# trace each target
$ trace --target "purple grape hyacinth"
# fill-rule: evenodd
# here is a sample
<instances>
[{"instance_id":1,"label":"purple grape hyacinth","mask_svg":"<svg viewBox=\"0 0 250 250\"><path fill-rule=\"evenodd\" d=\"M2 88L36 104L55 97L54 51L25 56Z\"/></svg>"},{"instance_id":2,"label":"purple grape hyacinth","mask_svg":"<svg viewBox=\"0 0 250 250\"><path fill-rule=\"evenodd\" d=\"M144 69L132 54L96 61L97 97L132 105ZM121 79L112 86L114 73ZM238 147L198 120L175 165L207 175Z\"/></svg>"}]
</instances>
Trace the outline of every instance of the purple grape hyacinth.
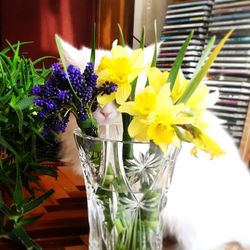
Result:
<instances>
[{"instance_id":1,"label":"purple grape hyacinth","mask_svg":"<svg viewBox=\"0 0 250 250\"><path fill-rule=\"evenodd\" d=\"M97 109L97 96L100 94L110 94L117 90L117 84L106 82L101 87L97 88L97 80L98 76L94 73L94 67L93 63L89 62L86 67L83 73L81 73L80 69L70 64L67 69L67 74L63 71L58 63L53 64L51 67L51 75L44 85L38 85L33 88L32 93L35 97L34 104L41 107L41 110L37 114L45 120L44 125L43 135L47 137L52 130L57 133L65 131L69 118L70 111L74 114L78 123L78 124L92 118L93 117L88 117Z\"/></svg>"}]
</instances>

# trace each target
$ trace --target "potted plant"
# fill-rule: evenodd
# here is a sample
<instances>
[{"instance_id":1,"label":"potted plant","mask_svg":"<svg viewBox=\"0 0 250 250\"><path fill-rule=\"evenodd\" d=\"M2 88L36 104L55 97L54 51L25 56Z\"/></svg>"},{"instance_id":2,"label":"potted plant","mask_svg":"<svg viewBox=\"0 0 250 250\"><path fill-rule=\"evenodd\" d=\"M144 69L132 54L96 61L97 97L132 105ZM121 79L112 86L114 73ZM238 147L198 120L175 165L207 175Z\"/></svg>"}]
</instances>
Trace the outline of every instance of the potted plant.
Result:
<instances>
[{"instance_id":1,"label":"potted plant","mask_svg":"<svg viewBox=\"0 0 250 250\"><path fill-rule=\"evenodd\" d=\"M37 107L33 105L34 98L31 94L32 89L36 84L41 84L51 71L44 66L43 61L48 57L40 58L34 61L24 56L20 51L21 47L27 43L18 43L14 45L8 43L8 47L4 49L0 52L0 238L6 238L19 241L28 249L42 249L27 234L24 229L25 225L38 219L39 216L27 217L26 215L39 206L47 198L54 192L52 189L38 197L34 194L34 186L39 189L39 175L44 174L56 177L56 170L52 167L41 164L43 157L38 160L37 153L37 144L47 145L51 142L46 141L41 134L42 128L42 123L41 119L37 114ZM28 192L28 196L23 194L25 188Z\"/></svg>"}]
</instances>

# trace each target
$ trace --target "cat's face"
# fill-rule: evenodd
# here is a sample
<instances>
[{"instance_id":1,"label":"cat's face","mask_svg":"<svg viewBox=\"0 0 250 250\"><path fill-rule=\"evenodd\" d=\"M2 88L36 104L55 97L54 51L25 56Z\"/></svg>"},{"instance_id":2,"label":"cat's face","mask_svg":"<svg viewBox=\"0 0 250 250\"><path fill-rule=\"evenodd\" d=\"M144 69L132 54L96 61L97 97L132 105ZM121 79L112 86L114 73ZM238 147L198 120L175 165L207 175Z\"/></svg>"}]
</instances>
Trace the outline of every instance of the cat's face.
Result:
<instances>
[{"instance_id":1,"label":"cat's face","mask_svg":"<svg viewBox=\"0 0 250 250\"><path fill-rule=\"evenodd\" d=\"M105 125L113 123L119 123L120 113L116 110L117 108L117 104L116 106L115 102L111 102L107 104L107 105L102 108L98 106L96 111L93 114L97 121L99 125Z\"/></svg>"}]
</instances>

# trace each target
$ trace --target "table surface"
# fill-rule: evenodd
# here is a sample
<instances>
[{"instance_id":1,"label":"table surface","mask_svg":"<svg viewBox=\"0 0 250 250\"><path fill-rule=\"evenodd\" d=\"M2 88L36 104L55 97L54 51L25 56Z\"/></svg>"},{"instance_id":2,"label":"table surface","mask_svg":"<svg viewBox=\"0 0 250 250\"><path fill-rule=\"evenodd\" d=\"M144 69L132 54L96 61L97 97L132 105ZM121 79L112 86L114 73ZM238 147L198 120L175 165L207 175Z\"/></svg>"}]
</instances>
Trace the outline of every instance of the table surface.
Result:
<instances>
[{"instance_id":1,"label":"table surface","mask_svg":"<svg viewBox=\"0 0 250 250\"><path fill-rule=\"evenodd\" d=\"M31 216L42 213L44 214L39 220L27 226L26 230L31 237L46 250L88 250L88 229L87 206L85 189L82 177L75 174L70 167L61 165L58 163L51 163L49 164L58 169L58 178L56 181L53 177L45 176L41 176L41 185L45 191L53 188L56 192L44 202L39 208L32 212ZM25 248L21 246L8 241L0 240L0 250L22 250ZM166 241L164 244L164 250L176 250L176 244L171 241Z\"/></svg>"}]
</instances>

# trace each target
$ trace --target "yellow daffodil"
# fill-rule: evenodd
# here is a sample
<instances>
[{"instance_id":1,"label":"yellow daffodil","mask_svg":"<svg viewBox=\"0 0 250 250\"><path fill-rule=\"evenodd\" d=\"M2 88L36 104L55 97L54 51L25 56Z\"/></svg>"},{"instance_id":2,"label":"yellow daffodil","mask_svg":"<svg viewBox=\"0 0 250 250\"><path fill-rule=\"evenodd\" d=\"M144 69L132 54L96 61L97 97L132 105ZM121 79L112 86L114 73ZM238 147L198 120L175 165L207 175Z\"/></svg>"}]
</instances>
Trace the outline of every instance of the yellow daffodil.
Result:
<instances>
[{"instance_id":1,"label":"yellow daffodil","mask_svg":"<svg viewBox=\"0 0 250 250\"><path fill-rule=\"evenodd\" d=\"M176 102L182 95L186 89L188 85L189 81L185 78L181 70L179 70L174 86L172 90L172 95L171 93L174 102Z\"/></svg>"},{"instance_id":2,"label":"yellow daffodil","mask_svg":"<svg viewBox=\"0 0 250 250\"><path fill-rule=\"evenodd\" d=\"M131 91L131 87L130 83L136 78L143 69L142 65L144 60L143 51L139 49L133 51L129 54L125 48L119 45L112 48L110 58L106 56L103 57L99 65L97 70L98 78L98 85L100 86L107 81L112 82L118 85L117 92L115 92L110 95L103 95L98 96L98 101L102 107L111 101L116 100L117 104L122 104L126 101L129 96Z\"/></svg>"},{"instance_id":3,"label":"yellow daffodil","mask_svg":"<svg viewBox=\"0 0 250 250\"><path fill-rule=\"evenodd\" d=\"M191 154L197 156L198 150L198 149L210 154L211 158L218 157L224 154L225 152L221 149L220 145L216 142L215 141L212 136L209 135L209 133L203 131L196 127L192 125L186 127L186 129L182 135L184 140L193 144L194 146L191 151Z\"/></svg>"},{"instance_id":4,"label":"yellow daffodil","mask_svg":"<svg viewBox=\"0 0 250 250\"><path fill-rule=\"evenodd\" d=\"M211 158L218 157L224 154L224 152L221 148L218 143L217 143L210 137L204 133L201 133L200 135L194 138L193 137L192 143L194 144L194 148L193 148L191 153L194 155L198 154L197 153L197 148L206 152L210 154L211 156Z\"/></svg>"},{"instance_id":5,"label":"yellow daffodil","mask_svg":"<svg viewBox=\"0 0 250 250\"><path fill-rule=\"evenodd\" d=\"M150 81L148 86L136 97L134 102L129 102L125 103L118 108L118 111L127 113L134 116L132 121L130 124L128 129L130 136L136 139L145 141L152 140L155 144L159 145L164 152L169 144L174 144L178 145L179 141L175 133L174 125L190 123L192 118L188 117L185 113L182 112L185 108L184 104L174 105L172 100L171 95L170 89L168 84L164 84L161 88L158 93L155 90L150 84Z\"/></svg>"},{"instance_id":6,"label":"yellow daffodil","mask_svg":"<svg viewBox=\"0 0 250 250\"><path fill-rule=\"evenodd\" d=\"M133 116L134 116L128 128L128 133L129 131L130 136L138 140L147 141L148 139L147 135L147 131L149 123L149 120L151 120L154 112L157 101L157 97L156 93L152 87L151 86L147 86L143 91L136 96L135 101L126 102L118 108L119 113L120 112L127 113Z\"/></svg>"},{"instance_id":7,"label":"yellow daffodil","mask_svg":"<svg viewBox=\"0 0 250 250\"><path fill-rule=\"evenodd\" d=\"M202 110L202 111L206 109L208 105L208 101L209 91L208 87L203 83L201 82L196 89L193 94L189 99L186 104L188 106L192 109L197 110Z\"/></svg>"},{"instance_id":8,"label":"yellow daffodil","mask_svg":"<svg viewBox=\"0 0 250 250\"><path fill-rule=\"evenodd\" d=\"M167 79L169 74L169 72L165 71L166 72L161 72L158 68L154 67L152 67L147 70L147 75L149 83L149 85L153 87L156 92L158 93L164 84L166 84Z\"/></svg>"},{"instance_id":9,"label":"yellow daffodil","mask_svg":"<svg viewBox=\"0 0 250 250\"><path fill-rule=\"evenodd\" d=\"M153 141L160 146L162 150L166 150L168 144L173 144L178 145L179 141L177 138L174 127L174 125L188 124L192 122L192 118L188 116L183 112L185 109L185 104L174 104L172 100L171 95L170 89L168 84L162 85L162 87L157 96L157 102L155 108L155 117L154 121L150 125L148 131L148 138Z\"/></svg>"}]
</instances>

